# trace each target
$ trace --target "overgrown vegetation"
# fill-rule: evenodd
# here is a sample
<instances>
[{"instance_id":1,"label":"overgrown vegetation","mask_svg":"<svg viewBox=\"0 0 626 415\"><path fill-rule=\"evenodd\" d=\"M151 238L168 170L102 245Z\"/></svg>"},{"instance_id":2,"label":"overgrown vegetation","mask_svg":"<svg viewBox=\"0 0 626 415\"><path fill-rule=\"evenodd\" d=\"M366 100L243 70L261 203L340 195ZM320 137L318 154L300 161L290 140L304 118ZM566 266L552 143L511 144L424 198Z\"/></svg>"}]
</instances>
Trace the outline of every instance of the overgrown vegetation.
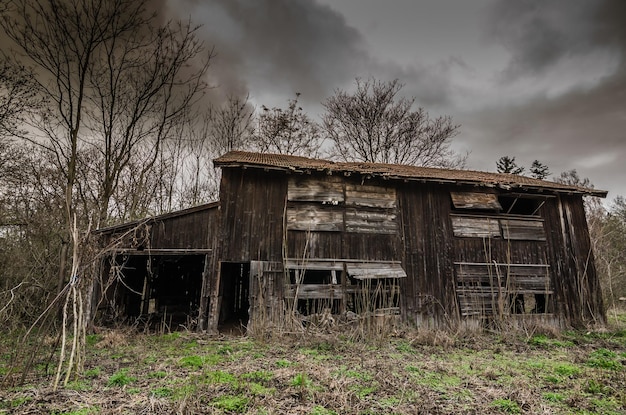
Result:
<instances>
[{"instance_id":1,"label":"overgrown vegetation","mask_svg":"<svg viewBox=\"0 0 626 415\"><path fill-rule=\"evenodd\" d=\"M328 333L315 336L285 336L279 340L261 341L243 337L213 338L186 332L158 335L149 335L116 330L89 337L84 372L52 395L50 383L53 373L46 371L45 361L34 362L37 368L22 386L10 386L18 372L11 371L11 338L4 335L0 352L0 372L6 376L0 392L0 413L75 413L88 414L131 413L158 414L174 413L257 414L363 414L465 413L506 414L541 413L568 414L618 414L626 412L626 323L623 312L617 318L611 317L609 329L596 332L521 331L497 334L486 334L473 331L450 332L428 331L393 333L380 342L353 341L343 336Z\"/></svg>"}]
</instances>

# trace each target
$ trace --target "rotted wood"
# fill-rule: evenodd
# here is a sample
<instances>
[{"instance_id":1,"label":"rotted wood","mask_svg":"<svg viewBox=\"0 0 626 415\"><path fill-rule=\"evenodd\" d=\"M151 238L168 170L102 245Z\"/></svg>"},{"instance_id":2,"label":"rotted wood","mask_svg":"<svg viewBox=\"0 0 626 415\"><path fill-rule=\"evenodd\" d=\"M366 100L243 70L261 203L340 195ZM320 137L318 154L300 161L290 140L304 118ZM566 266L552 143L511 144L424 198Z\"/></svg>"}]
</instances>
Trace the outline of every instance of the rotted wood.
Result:
<instances>
[{"instance_id":1,"label":"rotted wood","mask_svg":"<svg viewBox=\"0 0 626 415\"><path fill-rule=\"evenodd\" d=\"M343 213L342 209L336 208L332 208L310 204L289 206L286 213L287 230L317 231L339 231L343 230Z\"/></svg>"},{"instance_id":2,"label":"rotted wood","mask_svg":"<svg viewBox=\"0 0 626 415\"><path fill-rule=\"evenodd\" d=\"M337 204L344 201L343 183L340 178L336 178L331 176L322 180L318 178L306 177L290 177L288 184L288 201L316 202L328 204Z\"/></svg>"},{"instance_id":3,"label":"rotted wood","mask_svg":"<svg viewBox=\"0 0 626 415\"><path fill-rule=\"evenodd\" d=\"M500 225L502 230L502 234L505 239L518 240L527 240L544 241L546 240L546 236L543 224L543 220L538 219L520 220L515 219L515 220L500 219Z\"/></svg>"},{"instance_id":4,"label":"rotted wood","mask_svg":"<svg viewBox=\"0 0 626 415\"><path fill-rule=\"evenodd\" d=\"M452 215L451 216L453 232L454 236L461 237L492 238L500 238L500 227L498 219L487 217L476 217Z\"/></svg>"},{"instance_id":5,"label":"rotted wood","mask_svg":"<svg viewBox=\"0 0 626 415\"><path fill-rule=\"evenodd\" d=\"M395 211L390 209L386 210L377 210L379 211L349 208L346 209L345 224L347 233L348 232L382 234L394 234L398 232L398 224L397 224Z\"/></svg>"},{"instance_id":6,"label":"rotted wood","mask_svg":"<svg viewBox=\"0 0 626 415\"><path fill-rule=\"evenodd\" d=\"M469 192L450 192L450 193L454 207L458 209L479 209L500 211L502 208L499 202L496 194L489 193Z\"/></svg>"},{"instance_id":7,"label":"rotted wood","mask_svg":"<svg viewBox=\"0 0 626 415\"><path fill-rule=\"evenodd\" d=\"M396 192L395 188L390 188L378 186L366 185L359 185L348 183L346 185L346 205L351 206L356 206L371 207L389 209L396 209Z\"/></svg>"}]
</instances>

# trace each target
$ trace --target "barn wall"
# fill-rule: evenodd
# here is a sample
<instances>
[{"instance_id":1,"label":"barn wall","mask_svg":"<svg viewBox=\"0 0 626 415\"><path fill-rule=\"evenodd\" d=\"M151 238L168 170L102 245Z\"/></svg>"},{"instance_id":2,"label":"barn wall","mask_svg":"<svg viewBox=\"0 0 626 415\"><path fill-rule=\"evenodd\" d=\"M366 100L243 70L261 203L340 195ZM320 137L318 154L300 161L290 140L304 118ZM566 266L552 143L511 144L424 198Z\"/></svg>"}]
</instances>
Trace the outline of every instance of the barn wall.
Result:
<instances>
[{"instance_id":1,"label":"barn wall","mask_svg":"<svg viewBox=\"0 0 626 415\"><path fill-rule=\"evenodd\" d=\"M570 325L577 327L594 322L602 322L606 320L598 277L596 272L591 244L582 199L580 195L561 195L549 201L545 210L545 225L549 241L548 246L549 257L554 279L557 303L561 314Z\"/></svg>"},{"instance_id":2,"label":"barn wall","mask_svg":"<svg viewBox=\"0 0 626 415\"><path fill-rule=\"evenodd\" d=\"M212 248L209 244L209 236L214 233L217 225L217 208L213 208L174 217L159 221L155 223L151 226L151 248L176 249L205 249Z\"/></svg>"},{"instance_id":3,"label":"barn wall","mask_svg":"<svg viewBox=\"0 0 626 415\"><path fill-rule=\"evenodd\" d=\"M264 172L254 169L223 168L220 191L220 226L218 246L221 261L245 262L252 261L282 261L283 219L287 189L287 181L285 173Z\"/></svg>"}]
</instances>

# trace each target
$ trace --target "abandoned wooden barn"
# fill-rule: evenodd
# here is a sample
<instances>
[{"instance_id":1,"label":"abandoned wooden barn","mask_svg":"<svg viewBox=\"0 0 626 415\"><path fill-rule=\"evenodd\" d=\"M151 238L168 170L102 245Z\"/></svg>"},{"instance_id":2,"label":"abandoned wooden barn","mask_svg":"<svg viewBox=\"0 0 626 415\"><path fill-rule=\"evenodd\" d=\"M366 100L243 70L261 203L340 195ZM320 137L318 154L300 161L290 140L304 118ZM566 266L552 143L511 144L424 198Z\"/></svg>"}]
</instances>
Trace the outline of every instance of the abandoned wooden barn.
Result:
<instances>
[{"instance_id":1,"label":"abandoned wooden barn","mask_svg":"<svg viewBox=\"0 0 626 415\"><path fill-rule=\"evenodd\" d=\"M113 281L107 297L118 313L135 318L152 315L185 318L200 329L214 331L234 321L250 328L257 324L278 324L289 315L306 320L324 314L356 319L364 315L384 315L412 325L440 326L465 320L488 321L503 317L521 320L538 320L560 326L580 326L605 319L583 204L583 195L605 197L607 192L545 181L515 175L370 163L346 163L292 156L232 151L213 161L222 171L219 202L101 230L105 242L118 241L104 265L103 280Z\"/></svg>"}]
</instances>

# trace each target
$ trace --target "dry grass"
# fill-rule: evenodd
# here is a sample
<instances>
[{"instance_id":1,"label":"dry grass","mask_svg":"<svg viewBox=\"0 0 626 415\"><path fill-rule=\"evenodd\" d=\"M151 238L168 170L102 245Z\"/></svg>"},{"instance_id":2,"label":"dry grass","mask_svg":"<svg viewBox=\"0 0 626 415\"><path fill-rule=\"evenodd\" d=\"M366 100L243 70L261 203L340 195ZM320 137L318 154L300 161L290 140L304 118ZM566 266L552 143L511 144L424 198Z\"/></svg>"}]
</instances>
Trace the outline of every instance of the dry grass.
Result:
<instances>
[{"instance_id":1,"label":"dry grass","mask_svg":"<svg viewBox=\"0 0 626 415\"><path fill-rule=\"evenodd\" d=\"M120 330L103 332L88 338L85 372L56 393L50 386L52 374L40 372L29 384L0 390L0 413L49 414L197 414L329 414L502 413L541 413L618 414L626 412L626 318L622 314L614 326L602 332L585 333L541 331L487 334L461 329L456 331L414 330L396 331L374 341L353 340L349 335L318 331L311 338L298 333L264 341L232 336L213 338L186 332L158 335L138 334ZM6 371L8 350L1 350L0 370Z\"/></svg>"}]
</instances>

